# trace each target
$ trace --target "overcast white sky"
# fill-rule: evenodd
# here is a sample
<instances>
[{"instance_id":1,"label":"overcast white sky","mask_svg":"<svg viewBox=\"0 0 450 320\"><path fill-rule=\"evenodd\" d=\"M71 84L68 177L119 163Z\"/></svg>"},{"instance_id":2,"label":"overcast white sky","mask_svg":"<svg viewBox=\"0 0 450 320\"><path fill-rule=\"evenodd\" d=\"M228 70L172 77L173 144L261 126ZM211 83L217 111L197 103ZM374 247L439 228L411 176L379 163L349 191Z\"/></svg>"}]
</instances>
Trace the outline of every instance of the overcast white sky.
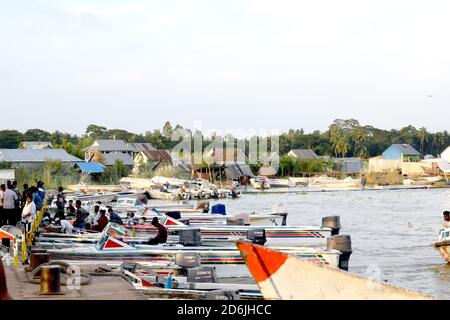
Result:
<instances>
[{"instance_id":1,"label":"overcast white sky","mask_svg":"<svg viewBox=\"0 0 450 320\"><path fill-rule=\"evenodd\" d=\"M243 128L268 129L304 128L307 132L317 129L323 130L336 118L356 118L362 123L384 128L399 128L408 124L424 126L433 131L449 129L450 109L450 1L364 1L240 0L118 1L80 0L74 1L0 0L0 129L24 129L37 127L81 134L88 124L92 123L139 132L160 128L166 120L193 128L195 121L201 121L204 128L235 129Z\"/></svg>"}]
</instances>

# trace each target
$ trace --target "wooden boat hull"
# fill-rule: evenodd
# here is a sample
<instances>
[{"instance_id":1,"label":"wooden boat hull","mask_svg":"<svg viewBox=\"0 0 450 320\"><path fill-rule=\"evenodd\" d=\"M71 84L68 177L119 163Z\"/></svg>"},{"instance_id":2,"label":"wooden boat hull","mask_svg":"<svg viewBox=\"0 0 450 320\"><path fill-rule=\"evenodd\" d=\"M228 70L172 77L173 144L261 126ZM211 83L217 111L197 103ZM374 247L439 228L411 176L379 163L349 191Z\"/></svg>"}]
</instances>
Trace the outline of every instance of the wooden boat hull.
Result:
<instances>
[{"instance_id":1,"label":"wooden boat hull","mask_svg":"<svg viewBox=\"0 0 450 320\"><path fill-rule=\"evenodd\" d=\"M445 241L441 241L434 244L434 246L439 252L443 259L448 263L450 263L450 241L448 240L443 240Z\"/></svg>"},{"instance_id":2,"label":"wooden boat hull","mask_svg":"<svg viewBox=\"0 0 450 320\"><path fill-rule=\"evenodd\" d=\"M399 300L434 299L431 297L423 294L392 286L384 282L355 275L347 272L317 264L313 264L303 259L298 259L293 255L251 244L238 241L238 247L248 266L265 299L292 300L392 300Z\"/></svg>"}]
</instances>

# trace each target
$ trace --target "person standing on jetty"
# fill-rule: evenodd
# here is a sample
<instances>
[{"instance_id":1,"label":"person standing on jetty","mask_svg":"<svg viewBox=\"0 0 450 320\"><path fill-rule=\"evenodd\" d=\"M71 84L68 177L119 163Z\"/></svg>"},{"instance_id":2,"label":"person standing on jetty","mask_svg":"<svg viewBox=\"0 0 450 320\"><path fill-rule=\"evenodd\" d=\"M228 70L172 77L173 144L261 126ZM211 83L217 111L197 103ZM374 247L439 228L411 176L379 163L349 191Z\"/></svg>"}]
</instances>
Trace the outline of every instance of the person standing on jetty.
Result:
<instances>
[{"instance_id":1,"label":"person standing on jetty","mask_svg":"<svg viewBox=\"0 0 450 320\"><path fill-rule=\"evenodd\" d=\"M33 187L30 187L30 192L32 193L33 197L33 201L35 204L38 211L40 211L42 209L43 203L40 197L39 198L38 190L35 186L31 186Z\"/></svg>"},{"instance_id":2,"label":"person standing on jetty","mask_svg":"<svg viewBox=\"0 0 450 320\"><path fill-rule=\"evenodd\" d=\"M32 199L33 197L31 193L28 193L26 196L25 205L23 206L22 213L21 218L22 216L22 223L24 227L25 235L30 230L32 222L34 221L37 212L35 203L34 203Z\"/></svg>"},{"instance_id":3,"label":"person standing on jetty","mask_svg":"<svg viewBox=\"0 0 450 320\"><path fill-rule=\"evenodd\" d=\"M63 187L59 187L58 190L58 192L56 198L57 209L59 214L64 214L65 207L66 203L66 200L64 196L63 189L64 191Z\"/></svg>"},{"instance_id":4,"label":"person standing on jetty","mask_svg":"<svg viewBox=\"0 0 450 320\"><path fill-rule=\"evenodd\" d=\"M6 220L5 224L14 225L17 223L15 215L16 211L16 202L18 199L18 197L16 193L13 189L13 185L9 182L8 187L4 193L3 207L4 219L7 219Z\"/></svg>"},{"instance_id":5,"label":"person standing on jetty","mask_svg":"<svg viewBox=\"0 0 450 320\"><path fill-rule=\"evenodd\" d=\"M23 187L22 195L21 200L21 207L23 208L25 204L26 200L27 193L29 193L30 192L28 184L24 184Z\"/></svg>"}]
</instances>

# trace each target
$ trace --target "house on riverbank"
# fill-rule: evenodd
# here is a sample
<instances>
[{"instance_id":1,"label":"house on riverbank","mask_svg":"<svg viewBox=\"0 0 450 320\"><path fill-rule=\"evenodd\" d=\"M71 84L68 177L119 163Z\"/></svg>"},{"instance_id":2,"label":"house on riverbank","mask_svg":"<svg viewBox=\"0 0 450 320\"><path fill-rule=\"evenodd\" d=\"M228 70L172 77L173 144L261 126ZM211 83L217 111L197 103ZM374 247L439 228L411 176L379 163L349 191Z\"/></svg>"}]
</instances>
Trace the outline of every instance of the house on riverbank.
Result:
<instances>
[{"instance_id":1,"label":"house on riverbank","mask_svg":"<svg viewBox=\"0 0 450 320\"><path fill-rule=\"evenodd\" d=\"M73 167L73 165L77 162L83 161L82 160L69 154L63 149L0 149L0 162L7 163L13 168L41 169L47 160L58 160L69 167Z\"/></svg>"},{"instance_id":2,"label":"house on riverbank","mask_svg":"<svg viewBox=\"0 0 450 320\"><path fill-rule=\"evenodd\" d=\"M385 172L397 172L405 176L413 177L416 176L427 175L427 171L432 170L433 166L431 160L421 160L420 153L408 144L394 144L385 150L381 156L371 158L369 161L368 171L380 173Z\"/></svg>"},{"instance_id":3,"label":"house on riverbank","mask_svg":"<svg viewBox=\"0 0 450 320\"><path fill-rule=\"evenodd\" d=\"M85 161L87 162L96 161L101 163L106 166L113 166L116 162L118 160L122 161L124 165L130 168L134 167L134 161L133 157L136 151L135 147L128 144L123 140L107 139L100 139L95 141L92 145L82 150L85 152Z\"/></svg>"}]
</instances>

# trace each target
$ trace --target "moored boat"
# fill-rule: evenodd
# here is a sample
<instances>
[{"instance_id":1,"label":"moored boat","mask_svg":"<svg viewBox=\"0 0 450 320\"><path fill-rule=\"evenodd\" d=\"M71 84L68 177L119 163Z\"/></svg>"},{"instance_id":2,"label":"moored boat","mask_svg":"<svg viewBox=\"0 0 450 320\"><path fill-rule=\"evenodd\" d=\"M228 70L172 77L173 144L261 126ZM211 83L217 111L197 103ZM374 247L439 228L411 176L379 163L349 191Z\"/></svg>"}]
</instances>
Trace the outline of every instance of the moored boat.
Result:
<instances>
[{"instance_id":1,"label":"moored boat","mask_svg":"<svg viewBox=\"0 0 450 320\"><path fill-rule=\"evenodd\" d=\"M241 276L248 273L245 267L244 261L236 248L230 247L218 247L214 248L202 247L192 247L177 245L158 245L154 246L144 245L130 245L116 238L111 237L107 233L103 233L99 241L94 245L83 245L85 246L57 249L47 249L51 259L60 260L74 260L104 262L118 261L123 262L129 261L138 262L143 264L150 263L165 263L169 265L174 265L176 260L176 256L181 253L195 255L199 255L200 265L216 267L218 273L225 276ZM300 258L309 260L318 263L329 265L333 267L337 267L341 252L337 250L332 249L292 247L281 247L280 250L291 254Z\"/></svg>"},{"instance_id":2,"label":"moored boat","mask_svg":"<svg viewBox=\"0 0 450 320\"><path fill-rule=\"evenodd\" d=\"M434 243L434 247L438 250L443 259L448 263L450 263L450 228L446 228L439 230L438 242Z\"/></svg>"},{"instance_id":3,"label":"moored boat","mask_svg":"<svg viewBox=\"0 0 450 320\"><path fill-rule=\"evenodd\" d=\"M287 253L244 242L238 242L237 246L246 262L249 270L259 287L264 299L291 300L386 300L401 299L399 300L434 299L432 297L416 292L396 287L380 281L356 275L323 265L315 264Z\"/></svg>"}]
</instances>

